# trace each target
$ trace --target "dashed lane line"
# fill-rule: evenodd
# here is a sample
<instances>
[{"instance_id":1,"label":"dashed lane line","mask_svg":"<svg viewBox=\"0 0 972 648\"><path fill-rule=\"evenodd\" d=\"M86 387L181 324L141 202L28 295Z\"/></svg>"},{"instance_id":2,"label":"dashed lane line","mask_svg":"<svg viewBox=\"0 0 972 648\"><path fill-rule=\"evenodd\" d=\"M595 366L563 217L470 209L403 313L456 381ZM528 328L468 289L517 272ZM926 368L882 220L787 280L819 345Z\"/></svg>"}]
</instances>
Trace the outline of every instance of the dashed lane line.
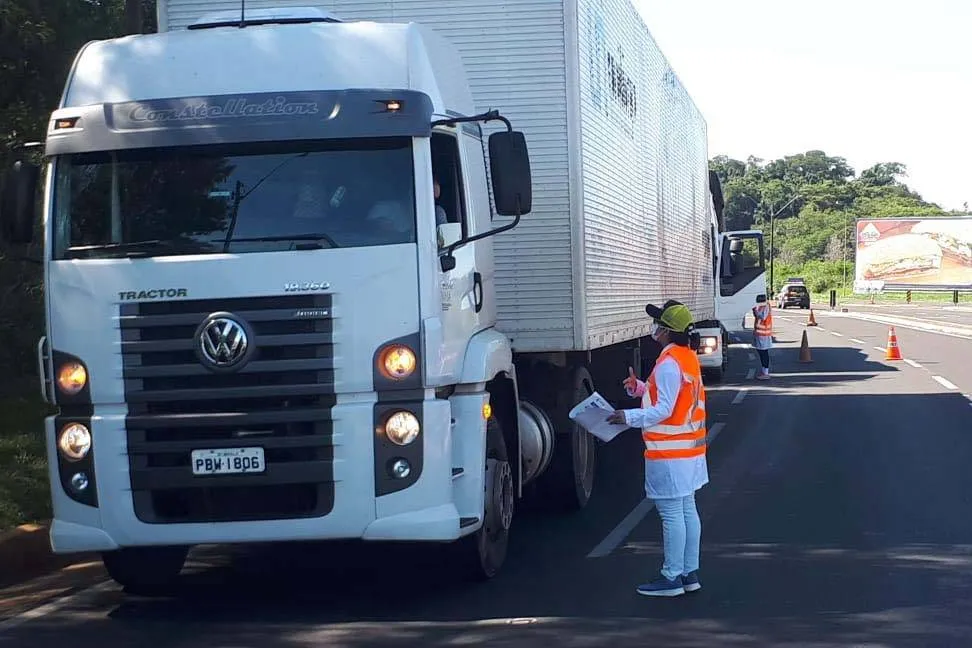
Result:
<instances>
[{"instance_id":1,"label":"dashed lane line","mask_svg":"<svg viewBox=\"0 0 972 648\"><path fill-rule=\"evenodd\" d=\"M598 558L610 555L616 548L622 544L644 518L654 507L654 503L648 499L642 499L601 542L592 549L586 558ZM712 425L708 434L707 443L711 444L724 428L726 423L719 422Z\"/></svg>"},{"instance_id":2,"label":"dashed lane line","mask_svg":"<svg viewBox=\"0 0 972 648\"><path fill-rule=\"evenodd\" d=\"M956 385L943 377L935 375L937 376L931 376L934 380L947 389L952 390L957 390L958 388Z\"/></svg>"},{"instance_id":3,"label":"dashed lane line","mask_svg":"<svg viewBox=\"0 0 972 648\"><path fill-rule=\"evenodd\" d=\"M911 366L915 368L922 368L922 365L908 358L903 358L903 361Z\"/></svg>"},{"instance_id":4,"label":"dashed lane line","mask_svg":"<svg viewBox=\"0 0 972 648\"><path fill-rule=\"evenodd\" d=\"M863 345L867 343L866 342L862 340L856 339L858 338L849 338L850 341L854 343Z\"/></svg>"}]
</instances>

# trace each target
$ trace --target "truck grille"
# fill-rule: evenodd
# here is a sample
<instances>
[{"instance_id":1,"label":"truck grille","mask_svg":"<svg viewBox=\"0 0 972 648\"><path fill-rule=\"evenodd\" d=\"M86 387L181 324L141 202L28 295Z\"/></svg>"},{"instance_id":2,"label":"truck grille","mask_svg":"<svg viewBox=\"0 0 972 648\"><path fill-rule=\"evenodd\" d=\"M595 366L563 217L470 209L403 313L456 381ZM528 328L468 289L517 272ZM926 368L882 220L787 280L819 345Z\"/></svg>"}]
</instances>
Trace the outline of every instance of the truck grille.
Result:
<instances>
[{"instance_id":1,"label":"truck grille","mask_svg":"<svg viewBox=\"0 0 972 648\"><path fill-rule=\"evenodd\" d=\"M126 402L130 410L126 422L134 511L141 521L154 524L277 519L326 516L334 504L332 409L335 403L332 302L330 295L291 295L253 298L133 303L120 306L121 349ZM213 373L195 355L195 332L204 319L214 312L226 312L250 325L256 350L244 366L233 373ZM194 476L190 461L192 450L263 447L266 472L234 475Z\"/></svg>"}]
</instances>

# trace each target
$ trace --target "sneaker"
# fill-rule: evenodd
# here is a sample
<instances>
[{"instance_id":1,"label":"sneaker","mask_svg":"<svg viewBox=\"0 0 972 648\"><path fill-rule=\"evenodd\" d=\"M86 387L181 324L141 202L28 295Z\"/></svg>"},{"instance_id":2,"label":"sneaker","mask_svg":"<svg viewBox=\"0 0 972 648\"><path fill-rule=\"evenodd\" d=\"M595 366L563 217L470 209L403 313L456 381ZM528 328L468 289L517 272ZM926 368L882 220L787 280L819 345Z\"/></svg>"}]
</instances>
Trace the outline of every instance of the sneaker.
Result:
<instances>
[{"instance_id":1,"label":"sneaker","mask_svg":"<svg viewBox=\"0 0 972 648\"><path fill-rule=\"evenodd\" d=\"M696 570L682 576L683 587L686 592L694 592L700 590L702 586L699 581L698 570Z\"/></svg>"},{"instance_id":2,"label":"sneaker","mask_svg":"<svg viewBox=\"0 0 972 648\"><path fill-rule=\"evenodd\" d=\"M665 597L674 597L684 594L686 590L684 589L681 575L672 580L662 577L650 583L639 585L637 589L637 593L644 596Z\"/></svg>"},{"instance_id":3,"label":"sneaker","mask_svg":"<svg viewBox=\"0 0 972 648\"><path fill-rule=\"evenodd\" d=\"M770 380L771 376L767 373L762 373L756 376L757 381L758 380Z\"/></svg>"}]
</instances>

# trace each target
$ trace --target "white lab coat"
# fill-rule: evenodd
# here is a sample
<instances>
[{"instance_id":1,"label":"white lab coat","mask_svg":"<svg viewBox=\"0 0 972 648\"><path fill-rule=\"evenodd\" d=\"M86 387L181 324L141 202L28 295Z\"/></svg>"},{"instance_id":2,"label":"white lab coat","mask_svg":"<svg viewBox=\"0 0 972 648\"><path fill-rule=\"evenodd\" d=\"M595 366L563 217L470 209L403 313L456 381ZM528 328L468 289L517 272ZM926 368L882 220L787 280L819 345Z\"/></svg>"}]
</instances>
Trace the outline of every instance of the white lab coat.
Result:
<instances>
[{"instance_id":1,"label":"white lab coat","mask_svg":"<svg viewBox=\"0 0 972 648\"><path fill-rule=\"evenodd\" d=\"M753 339L753 348L759 350L770 350L773 346L773 341L772 336L757 336L754 332ZM765 319L768 315L770 311L770 306L766 303L759 303L754 307L753 312L757 322Z\"/></svg>"},{"instance_id":2,"label":"white lab coat","mask_svg":"<svg viewBox=\"0 0 972 648\"><path fill-rule=\"evenodd\" d=\"M650 460L645 459L645 493L647 498L653 499L681 498L691 494L709 482L705 454L697 457L678 459ZM628 426L645 430L661 422L671 415L684 377L680 367L673 357L665 357L653 369L658 395L658 402L652 406L647 396L643 397L643 408L624 410L625 421ZM647 388L645 382L639 380L635 391L627 390L631 397L644 395Z\"/></svg>"}]
</instances>

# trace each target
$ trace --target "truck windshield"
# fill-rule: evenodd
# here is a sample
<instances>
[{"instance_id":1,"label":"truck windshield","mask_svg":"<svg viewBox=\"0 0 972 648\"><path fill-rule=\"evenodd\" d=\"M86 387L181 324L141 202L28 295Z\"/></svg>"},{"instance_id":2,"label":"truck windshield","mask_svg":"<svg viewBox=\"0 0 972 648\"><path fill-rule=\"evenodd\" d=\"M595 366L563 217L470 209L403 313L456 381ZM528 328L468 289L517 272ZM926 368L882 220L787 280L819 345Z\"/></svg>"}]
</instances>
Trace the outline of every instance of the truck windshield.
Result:
<instances>
[{"instance_id":1,"label":"truck windshield","mask_svg":"<svg viewBox=\"0 0 972 648\"><path fill-rule=\"evenodd\" d=\"M235 253L389 245L415 242L414 177L410 138L386 139L220 145L216 146L146 149L70 155L56 160L54 188L54 259L163 256L228 252Z\"/></svg>"}]
</instances>

